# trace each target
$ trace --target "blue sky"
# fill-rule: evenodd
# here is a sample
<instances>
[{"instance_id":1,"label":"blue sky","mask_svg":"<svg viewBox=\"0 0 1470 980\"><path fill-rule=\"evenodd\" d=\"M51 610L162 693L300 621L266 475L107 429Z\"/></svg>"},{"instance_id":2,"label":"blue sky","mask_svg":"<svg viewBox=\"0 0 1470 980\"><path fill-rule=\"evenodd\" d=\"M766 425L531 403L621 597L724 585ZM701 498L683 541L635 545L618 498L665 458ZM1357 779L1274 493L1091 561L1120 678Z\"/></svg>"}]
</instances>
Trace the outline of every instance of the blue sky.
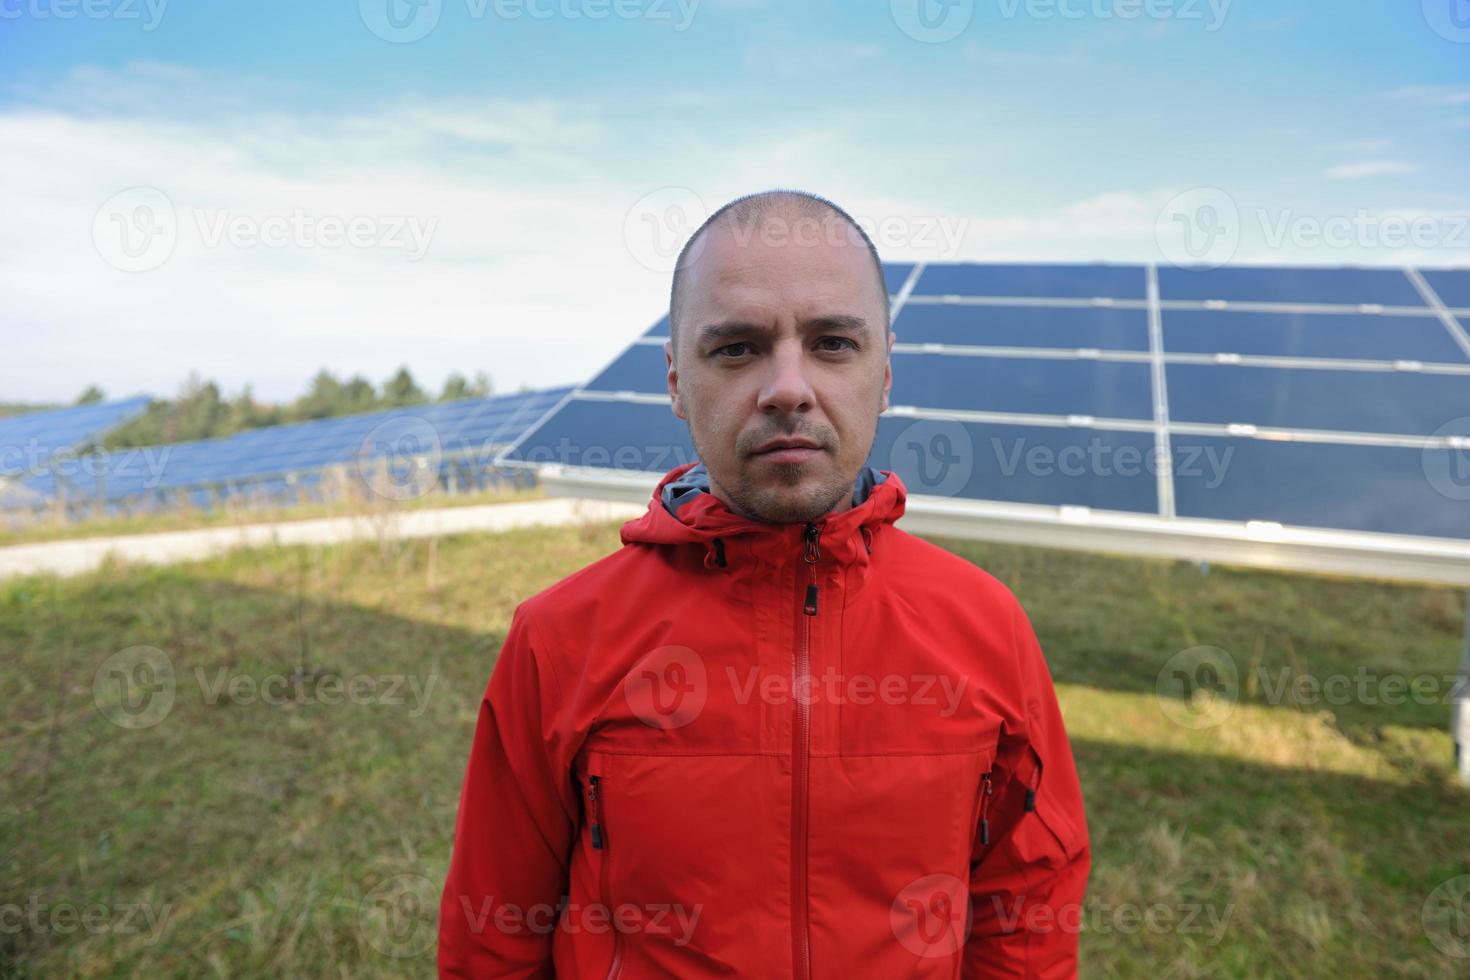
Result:
<instances>
[{"instance_id":1,"label":"blue sky","mask_svg":"<svg viewBox=\"0 0 1470 980\"><path fill-rule=\"evenodd\" d=\"M237 4L199 0L0 0L0 283L0 329L8 341L2 399L66 400L94 380L114 395L171 393L190 369L270 399L294 396L319 366L381 379L402 362L432 386L453 370L487 370L501 390L575 382L591 374L656 317L666 297L669 253L703 209L763 186L799 186L829 195L880 230L885 258L1179 261L1176 218L1225 220L1234 232L1208 261L1470 265L1470 0L1359 3L1244 0L899 0L865 3L674 0L391 0L331 0ZM107 239L160 220L157 249L134 256ZM346 244L331 226L356 223L359 234Z\"/></svg>"}]
</instances>

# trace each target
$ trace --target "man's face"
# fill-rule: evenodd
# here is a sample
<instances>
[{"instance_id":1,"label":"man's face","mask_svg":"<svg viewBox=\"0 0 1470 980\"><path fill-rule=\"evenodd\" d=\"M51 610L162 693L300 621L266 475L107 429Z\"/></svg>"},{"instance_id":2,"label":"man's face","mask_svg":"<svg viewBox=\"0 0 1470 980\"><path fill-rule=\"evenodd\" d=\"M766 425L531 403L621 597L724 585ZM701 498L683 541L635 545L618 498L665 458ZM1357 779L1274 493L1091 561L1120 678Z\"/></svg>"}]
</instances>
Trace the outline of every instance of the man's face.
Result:
<instances>
[{"instance_id":1,"label":"man's face","mask_svg":"<svg viewBox=\"0 0 1470 980\"><path fill-rule=\"evenodd\" d=\"M709 228L681 284L678 318L679 356L666 344L669 389L675 414L688 422L695 449L709 471L712 493L738 514L764 521L795 524L849 508L851 488L872 447L879 413L886 409L892 377L889 357L893 338L884 334L885 298L868 251L847 227L835 218L787 217L778 212L763 219L762 227L718 225ZM782 440L804 443L804 447L767 449Z\"/></svg>"}]
</instances>

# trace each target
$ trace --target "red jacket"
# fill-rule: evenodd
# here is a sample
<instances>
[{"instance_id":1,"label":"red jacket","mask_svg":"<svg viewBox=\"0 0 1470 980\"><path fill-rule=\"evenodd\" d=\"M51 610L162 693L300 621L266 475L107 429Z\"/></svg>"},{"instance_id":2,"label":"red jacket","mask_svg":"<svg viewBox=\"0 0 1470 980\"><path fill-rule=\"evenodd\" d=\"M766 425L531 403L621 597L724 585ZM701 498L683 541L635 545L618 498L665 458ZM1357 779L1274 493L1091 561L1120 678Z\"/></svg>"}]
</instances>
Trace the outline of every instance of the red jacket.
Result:
<instances>
[{"instance_id":1,"label":"red jacket","mask_svg":"<svg viewBox=\"0 0 1470 980\"><path fill-rule=\"evenodd\" d=\"M892 525L904 510L905 490L897 475L866 469L854 487L855 507L806 525L761 524L737 516L710 494L703 464L680 465L662 479L644 516L622 527L624 547L518 605L480 708L441 906L438 958L440 977L708 978L1074 977L1081 906L1091 858L1080 786L1047 667L1027 616L1011 593L985 571Z\"/></svg>"}]
</instances>

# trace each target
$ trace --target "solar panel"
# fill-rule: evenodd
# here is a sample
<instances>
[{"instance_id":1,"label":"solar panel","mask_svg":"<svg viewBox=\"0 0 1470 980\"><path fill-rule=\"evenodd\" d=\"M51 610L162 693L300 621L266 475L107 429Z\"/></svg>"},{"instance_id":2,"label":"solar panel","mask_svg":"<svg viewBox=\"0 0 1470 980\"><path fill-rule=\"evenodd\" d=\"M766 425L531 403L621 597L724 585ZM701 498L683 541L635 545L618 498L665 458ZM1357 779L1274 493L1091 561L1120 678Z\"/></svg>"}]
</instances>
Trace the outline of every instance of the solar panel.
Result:
<instances>
[{"instance_id":1,"label":"solar panel","mask_svg":"<svg viewBox=\"0 0 1470 980\"><path fill-rule=\"evenodd\" d=\"M1397 269L1226 267L1201 270L1162 267L1158 269L1159 292L1162 300L1217 301L1288 304L1371 305L1418 307L1425 305L1424 299L1403 272Z\"/></svg>"},{"instance_id":2,"label":"solar panel","mask_svg":"<svg viewBox=\"0 0 1470 980\"><path fill-rule=\"evenodd\" d=\"M1149 391L1149 367L1148 363L1050 358L962 356L940 353L893 353L893 381L890 404L921 409L947 409L1028 415L1089 416L1122 419L1150 420L1152 415Z\"/></svg>"},{"instance_id":3,"label":"solar panel","mask_svg":"<svg viewBox=\"0 0 1470 980\"><path fill-rule=\"evenodd\" d=\"M1460 270L1421 270L1422 276L1446 307L1470 311L1470 268Z\"/></svg>"},{"instance_id":4,"label":"solar panel","mask_svg":"<svg viewBox=\"0 0 1470 980\"><path fill-rule=\"evenodd\" d=\"M248 485L252 494L311 486L325 467L358 461L424 459L434 463L469 456L489 465L496 453L563 400L571 388L549 390L410 407L254 429L226 437L125 450L80 459L23 481L21 489L45 499L62 492L92 500L114 501L174 491L192 491L196 502L208 502L212 495Z\"/></svg>"},{"instance_id":5,"label":"solar panel","mask_svg":"<svg viewBox=\"0 0 1470 980\"><path fill-rule=\"evenodd\" d=\"M1167 372L1173 421L1257 425L1277 428L1427 436L1456 416L1470 412L1470 374L1438 375L1408 372L1289 368L1238 365L1169 364Z\"/></svg>"},{"instance_id":6,"label":"solar panel","mask_svg":"<svg viewBox=\"0 0 1470 980\"><path fill-rule=\"evenodd\" d=\"M885 284L889 294L895 296L899 294L903 286L908 279L914 267L912 263L884 263Z\"/></svg>"},{"instance_id":7,"label":"solar panel","mask_svg":"<svg viewBox=\"0 0 1470 980\"><path fill-rule=\"evenodd\" d=\"M0 477L13 477L36 472L55 454L67 450L76 451L100 439L112 430L143 413L149 403L146 395L127 399L89 404L53 410L38 411L0 418Z\"/></svg>"},{"instance_id":8,"label":"solar panel","mask_svg":"<svg viewBox=\"0 0 1470 980\"><path fill-rule=\"evenodd\" d=\"M536 439L522 445L514 457L517 462L662 473L695 457L687 426L673 414L665 401L655 403L583 398L569 401L536 429Z\"/></svg>"},{"instance_id":9,"label":"solar panel","mask_svg":"<svg viewBox=\"0 0 1470 980\"><path fill-rule=\"evenodd\" d=\"M1154 444L1152 433L1100 430L1085 427L1016 425L883 416L880 420L870 461L880 469L899 472L909 493L1064 506L1089 506L1129 512L1155 513L1158 506L1156 481L1145 462ZM1089 458L1113 460L1113 467L1088 465Z\"/></svg>"},{"instance_id":10,"label":"solar panel","mask_svg":"<svg viewBox=\"0 0 1470 980\"><path fill-rule=\"evenodd\" d=\"M1011 306L916 302L911 298L892 325L899 343L1072 349L1091 348L1148 352L1149 348L1148 316L1146 310L1084 307Z\"/></svg>"},{"instance_id":11,"label":"solar panel","mask_svg":"<svg viewBox=\"0 0 1470 980\"><path fill-rule=\"evenodd\" d=\"M1173 353L1232 353L1276 357L1470 363L1470 353L1463 351L1438 318L1423 316L1367 315L1355 313L1273 312L1195 309L1168 309L1161 312L1164 350Z\"/></svg>"},{"instance_id":12,"label":"solar panel","mask_svg":"<svg viewBox=\"0 0 1470 980\"><path fill-rule=\"evenodd\" d=\"M1351 445L1193 435L1182 440L1201 462L1175 479L1176 512L1181 516L1240 521L1273 521L1288 525L1449 538L1470 538L1464 501L1454 507L1426 476L1426 469L1453 466L1452 450L1373 445ZM1217 462L1212 466L1203 461L1212 458Z\"/></svg>"},{"instance_id":13,"label":"solar panel","mask_svg":"<svg viewBox=\"0 0 1470 980\"><path fill-rule=\"evenodd\" d=\"M1113 265L1033 265L956 263L926 265L915 289L915 294L936 296L951 295L977 297L1014 297L1068 299L1087 299L1098 297L1141 300L1145 298L1145 279L1142 267Z\"/></svg>"},{"instance_id":14,"label":"solar panel","mask_svg":"<svg viewBox=\"0 0 1470 980\"><path fill-rule=\"evenodd\" d=\"M1470 308L1470 271L1299 267L1227 267L1205 270L1129 265L948 263L886 266L896 334L890 411L881 416L870 463L897 472L918 499L1023 508L1032 529L1047 520L1079 526L1111 514L1147 518L1119 537L1123 548L1145 531L1245 542L1231 553L1261 561L1263 526L1470 540L1470 335L1453 311ZM668 408L661 321L500 457L503 462L657 474L693 457L685 425Z\"/></svg>"},{"instance_id":15,"label":"solar panel","mask_svg":"<svg viewBox=\"0 0 1470 980\"><path fill-rule=\"evenodd\" d=\"M587 385L587 390L607 392L628 391L659 395L667 393L667 360L662 344L643 343L633 345L625 351Z\"/></svg>"}]
</instances>

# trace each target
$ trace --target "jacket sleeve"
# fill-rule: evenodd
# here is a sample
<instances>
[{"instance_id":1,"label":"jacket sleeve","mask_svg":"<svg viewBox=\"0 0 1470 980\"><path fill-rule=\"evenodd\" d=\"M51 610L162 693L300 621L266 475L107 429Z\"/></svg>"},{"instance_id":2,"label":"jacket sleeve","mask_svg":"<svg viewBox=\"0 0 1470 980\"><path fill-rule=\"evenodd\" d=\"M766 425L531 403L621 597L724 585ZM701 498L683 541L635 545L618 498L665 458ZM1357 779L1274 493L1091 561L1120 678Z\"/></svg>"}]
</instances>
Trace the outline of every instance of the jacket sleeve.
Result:
<instances>
[{"instance_id":1,"label":"jacket sleeve","mask_svg":"<svg viewBox=\"0 0 1470 980\"><path fill-rule=\"evenodd\" d=\"M534 642L530 619L524 602L515 612L480 706L459 805L451 860L440 903L438 969L440 978L552 978L552 936L568 876L568 865L577 819L569 770L562 768L554 719L564 707L551 666Z\"/></svg>"},{"instance_id":2,"label":"jacket sleeve","mask_svg":"<svg viewBox=\"0 0 1470 980\"><path fill-rule=\"evenodd\" d=\"M964 950L964 978L1076 978L1083 898L1090 867L1090 848L1080 783L1050 674L1030 621L1018 603L1013 604L1013 631L1025 717L1013 730L1002 730L991 780L992 795L974 839L969 887L972 925Z\"/></svg>"}]
</instances>

